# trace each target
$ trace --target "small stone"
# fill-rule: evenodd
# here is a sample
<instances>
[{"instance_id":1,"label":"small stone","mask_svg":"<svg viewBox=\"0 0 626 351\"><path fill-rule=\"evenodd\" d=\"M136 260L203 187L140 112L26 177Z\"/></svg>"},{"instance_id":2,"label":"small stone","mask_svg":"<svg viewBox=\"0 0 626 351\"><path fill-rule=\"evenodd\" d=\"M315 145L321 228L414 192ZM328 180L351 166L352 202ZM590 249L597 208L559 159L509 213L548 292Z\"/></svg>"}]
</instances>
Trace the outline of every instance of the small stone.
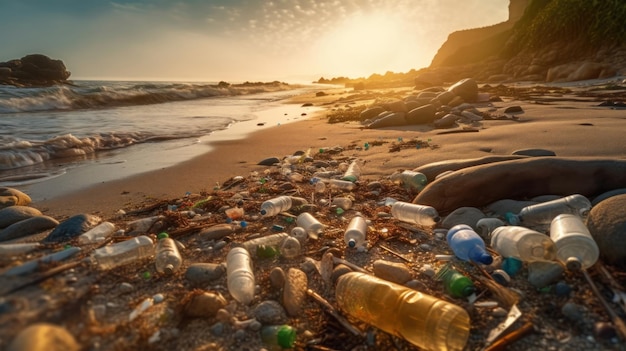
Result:
<instances>
[{"instance_id":1,"label":"small stone","mask_svg":"<svg viewBox=\"0 0 626 351\"><path fill-rule=\"evenodd\" d=\"M47 323L37 323L27 327L18 333L8 348L9 351L76 351L80 350L80 346L76 341L73 335L66 329L60 326Z\"/></svg>"},{"instance_id":2,"label":"small stone","mask_svg":"<svg viewBox=\"0 0 626 351\"><path fill-rule=\"evenodd\" d=\"M187 269L185 273L185 278L193 284L198 285L206 285L222 277L226 271L226 267L222 264L210 263L195 263L190 265Z\"/></svg>"},{"instance_id":3,"label":"small stone","mask_svg":"<svg viewBox=\"0 0 626 351\"><path fill-rule=\"evenodd\" d=\"M421 273L431 278L435 276L436 272L434 268L429 264L424 264L420 269L420 273Z\"/></svg>"},{"instance_id":4,"label":"small stone","mask_svg":"<svg viewBox=\"0 0 626 351\"><path fill-rule=\"evenodd\" d=\"M280 267L274 267L270 272L269 277L270 283L273 289L278 290L282 290L284 286L285 282L286 279L284 270Z\"/></svg>"},{"instance_id":5,"label":"small stone","mask_svg":"<svg viewBox=\"0 0 626 351\"><path fill-rule=\"evenodd\" d=\"M506 225L503 221L497 218L481 218L476 224L476 228L477 232L482 238L486 240L490 238L490 234L495 228Z\"/></svg>"},{"instance_id":6,"label":"small stone","mask_svg":"<svg viewBox=\"0 0 626 351\"><path fill-rule=\"evenodd\" d=\"M87 231L102 221L100 217L88 214L78 214L60 223L47 237L43 239L43 243L55 243L68 241Z\"/></svg>"},{"instance_id":7,"label":"small stone","mask_svg":"<svg viewBox=\"0 0 626 351\"><path fill-rule=\"evenodd\" d=\"M405 264L397 262L393 262L384 260L376 260L373 264L373 271L376 276L386 280L400 284L403 284L412 279L412 272Z\"/></svg>"},{"instance_id":8,"label":"small stone","mask_svg":"<svg viewBox=\"0 0 626 351\"><path fill-rule=\"evenodd\" d=\"M552 261L537 261L528 263L528 281L535 287L539 289L543 288L553 283L563 275L564 269L560 263Z\"/></svg>"},{"instance_id":9,"label":"small stone","mask_svg":"<svg viewBox=\"0 0 626 351\"><path fill-rule=\"evenodd\" d=\"M572 289L567 283L563 281L558 281L555 285L554 291L556 295L560 297L564 297L569 296L572 290Z\"/></svg>"},{"instance_id":10,"label":"small stone","mask_svg":"<svg viewBox=\"0 0 626 351\"><path fill-rule=\"evenodd\" d=\"M564 316L571 320L575 322L579 322L582 320L584 313L584 309L582 306L572 302L567 302L562 306L561 311Z\"/></svg>"},{"instance_id":11,"label":"small stone","mask_svg":"<svg viewBox=\"0 0 626 351\"><path fill-rule=\"evenodd\" d=\"M449 229L459 224L465 224L471 226L475 231L477 228L477 222L481 219L485 217L484 213L480 209L472 207L461 207L449 213L441 223L441 227Z\"/></svg>"},{"instance_id":12,"label":"small stone","mask_svg":"<svg viewBox=\"0 0 626 351\"><path fill-rule=\"evenodd\" d=\"M284 288L283 297L283 305L290 316L295 317L301 313L307 295L306 292L308 285L308 279L306 274L301 270L294 268L290 268L287 272Z\"/></svg>"},{"instance_id":13,"label":"small stone","mask_svg":"<svg viewBox=\"0 0 626 351\"><path fill-rule=\"evenodd\" d=\"M517 105L515 106L511 106L507 107L504 111L504 113L520 113L524 112L521 106L517 106Z\"/></svg>"},{"instance_id":14,"label":"small stone","mask_svg":"<svg viewBox=\"0 0 626 351\"><path fill-rule=\"evenodd\" d=\"M276 301L271 300L267 300L260 303L254 307L252 312L254 317L261 323L265 325L274 325L283 324L287 322L288 318L285 310L281 304Z\"/></svg>"},{"instance_id":15,"label":"small stone","mask_svg":"<svg viewBox=\"0 0 626 351\"><path fill-rule=\"evenodd\" d=\"M594 336L595 334L598 338L607 339L611 339L616 337L617 333L615 328L612 324L605 322L596 322L594 325Z\"/></svg>"},{"instance_id":16,"label":"small stone","mask_svg":"<svg viewBox=\"0 0 626 351\"><path fill-rule=\"evenodd\" d=\"M419 245L420 249L422 249L424 251L429 252L433 250L431 249L433 249L431 245L424 243Z\"/></svg>"},{"instance_id":17,"label":"small stone","mask_svg":"<svg viewBox=\"0 0 626 351\"><path fill-rule=\"evenodd\" d=\"M338 265L334 267L331 277L331 281L333 284L336 283L337 279L341 276L352 271L349 267L343 264L338 264Z\"/></svg>"},{"instance_id":18,"label":"small stone","mask_svg":"<svg viewBox=\"0 0 626 351\"><path fill-rule=\"evenodd\" d=\"M494 317L498 317L499 318L504 317L508 315L508 311L505 309L501 307L497 307L493 309L492 314Z\"/></svg>"},{"instance_id":19,"label":"small stone","mask_svg":"<svg viewBox=\"0 0 626 351\"><path fill-rule=\"evenodd\" d=\"M0 209L0 228L4 228L10 225L23 220L36 216L42 215L41 211L35 208L27 206L20 206L16 205Z\"/></svg>"},{"instance_id":20,"label":"small stone","mask_svg":"<svg viewBox=\"0 0 626 351\"><path fill-rule=\"evenodd\" d=\"M183 311L186 316L193 317L211 318L216 316L218 311L227 305L227 301L222 295L208 292L199 292L201 293L191 292L191 296L185 305Z\"/></svg>"},{"instance_id":21,"label":"small stone","mask_svg":"<svg viewBox=\"0 0 626 351\"><path fill-rule=\"evenodd\" d=\"M281 162L279 158L275 157L269 157L258 162L257 165L270 166Z\"/></svg>"},{"instance_id":22,"label":"small stone","mask_svg":"<svg viewBox=\"0 0 626 351\"><path fill-rule=\"evenodd\" d=\"M506 287L510 284L511 277L510 279L510 277L506 271L499 269L495 270L491 273L492 278L499 284Z\"/></svg>"},{"instance_id":23,"label":"small stone","mask_svg":"<svg viewBox=\"0 0 626 351\"><path fill-rule=\"evenodd\" d=\"M414 279L410 280L404 284L405 286L418 291L427 291L429 288L426 284L421 281L417 279Z\"/></svg>"}]
</instances>

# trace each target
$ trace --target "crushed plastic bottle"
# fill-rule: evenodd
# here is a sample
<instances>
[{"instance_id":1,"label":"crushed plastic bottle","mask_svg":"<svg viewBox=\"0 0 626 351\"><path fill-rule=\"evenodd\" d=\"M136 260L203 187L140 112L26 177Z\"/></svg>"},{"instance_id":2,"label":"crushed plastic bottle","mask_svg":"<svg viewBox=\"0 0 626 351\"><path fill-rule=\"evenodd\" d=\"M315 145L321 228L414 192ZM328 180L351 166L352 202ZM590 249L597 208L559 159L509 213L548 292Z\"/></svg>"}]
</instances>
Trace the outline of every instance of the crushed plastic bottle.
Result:
<instances>
[{"instance_id":1,"label":"crushed plastic bottle","mask_svg":"<svg viewBox=\"0 0 626 351\"><path fill-rule=\"evenodd\" d=\"M463 350L469 337L470 329L470 318L465 309L448 302L412 289L365 273L353 272L342 275L337 281L335 292L337 303L340 309L351 316L393 335L400 337L420 348L427 350L451 350L458 351Z\"/></svg>"},{"instance_id":2,"label":"crushed plastic bottle","mask_svg":"<svg viewBox=\"0 0 626 351\"><path fill-rule=\"evenodd\" d=\"M465 261L471 261L482 264L489 265L493 262L493 257L487 252L485 244L483 240L470 226L463 224L459 224L450 229L447 234L446 239L449 246L458 258Z\"/></svg>"},{"instance_id":3,"label":"crushed plastic bottle","mask_svg":"<svg viewBox=\"0 0 626 351\"><path fill-rule=\"evenodd\" d=\"M348 181L353 183L357 181L361 175L361 166L362 162L360 160L356 159L356 160L352 161L345 172L341 180Z\"/></svg>"},{"instance_id":4,"label":"crushed plastic bottle","mask_svg":"<svg viewBox=\"0 0 626 351\"><path fill-rule=\"evenodd\" d=\"M245 305L249 305L254 298L255 290L255 278L250 254L244 247L236 247L231 249L227 255L227 287L229 292L234 299Z\"/></svg>"},{"instance_id":5,"label":"crushed plastic bottle","mask_svg":"<svg viewBox=\"0 0 626 351\"><path fill-rule=\"evenodd\" d=\"M390 180L396 184L402 186L406 189L414 192L418 192L424 189L427 184L427 177L423 173L409 170L403 170L405 171L395 173L390 176Z\"/></svg>"},{"instance_id":6,"label":"crushed plastic bottle","mask_svg":"<svg viewBox=\"0 0 626 351\"><path fill-rule=\"evenodd\" d=\"M568 214L562 214L552 219L550 230L550 238L554 241L556 248L556 256L559 261L563 263L568 270L573 270L586 269L594 265L597 261L599 257L599 249L588 229L579 216Z\"/></svg>"},{"instance_id":7,"label":"crushed plastic bottle","mask_svg":"<svg viewBox=\"0 0 626 351\"><path fill-rule=\"evenodd\" d=\"M158 272L165 275L171 275L181 267L182 263L182 258L177 246L176 242L165 233L160 233L156 249L155 265Z\"/></svg>"},{"instance_id":8,"label":"crushed plastic bottle","mask_svg":"<svg viewBox=\"0 0 626 351\"><path fill-rule=\"evenodd\" d=\"M154 242L148 237L143 235L125 241L113 244L96 249L89 258L89 260L97 265L101 270L107 270L133 262L139 259L150 257L154 254Z\"/></svg>"}]
</instances>

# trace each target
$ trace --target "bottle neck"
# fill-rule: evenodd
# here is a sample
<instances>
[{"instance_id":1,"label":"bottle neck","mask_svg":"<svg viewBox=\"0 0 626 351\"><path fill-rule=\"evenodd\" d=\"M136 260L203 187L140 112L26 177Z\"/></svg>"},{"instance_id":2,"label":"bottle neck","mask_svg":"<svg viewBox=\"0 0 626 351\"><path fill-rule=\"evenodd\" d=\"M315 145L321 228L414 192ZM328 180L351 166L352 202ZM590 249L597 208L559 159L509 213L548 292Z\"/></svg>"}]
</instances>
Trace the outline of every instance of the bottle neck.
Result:
<instances>
[{"instance_id":1,"label":"bottle neck","mask_svg":"<svg viewBox=\"0 0 626 351\"><path fill-rule=\"evenodd\" d=\"M493 257L489 254L488 254L484 248L478 245L476 245L469 251L469 255L470 260L475 261L473 262L489 265L493 262Z\"/></svg>"}]
</instances>

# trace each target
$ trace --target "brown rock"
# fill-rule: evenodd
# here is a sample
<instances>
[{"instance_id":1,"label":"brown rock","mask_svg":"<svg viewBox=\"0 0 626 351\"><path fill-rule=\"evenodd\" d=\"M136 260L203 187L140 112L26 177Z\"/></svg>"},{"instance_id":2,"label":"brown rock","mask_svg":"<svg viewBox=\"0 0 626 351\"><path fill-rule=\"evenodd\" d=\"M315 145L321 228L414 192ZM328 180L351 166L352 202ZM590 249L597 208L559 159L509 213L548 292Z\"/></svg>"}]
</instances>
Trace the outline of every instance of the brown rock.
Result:
<instances>
[{"instance_id":1,"label":"brown rock","mask_svg":"<svg viewBox=\"0 0 626 351\"><path fill-rule=\"evenodd\" d=\"M626 194L614 196L600 202L592 208L586 220L586 224L590 232L597 244L602 258L611 263L626 266L626 245L622 244L626 242L626 220L623 209L626 207Z\"/></svg>"}]
</instances>

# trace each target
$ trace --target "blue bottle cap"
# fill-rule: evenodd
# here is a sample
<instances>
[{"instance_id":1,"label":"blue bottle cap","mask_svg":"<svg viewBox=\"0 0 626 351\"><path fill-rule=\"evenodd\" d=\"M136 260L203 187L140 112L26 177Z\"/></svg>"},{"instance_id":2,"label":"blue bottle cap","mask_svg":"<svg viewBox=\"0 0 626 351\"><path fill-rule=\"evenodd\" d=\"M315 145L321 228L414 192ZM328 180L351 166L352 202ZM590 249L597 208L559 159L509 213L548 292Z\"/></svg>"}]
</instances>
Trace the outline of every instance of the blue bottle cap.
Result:
<instances>
[{"instance_id":1,"label":"blue bottle cap","mask_svg":"<svg viewBox=\"0 0 626 351\"><path fill-rule=\"evenodd\" d=\"M348 242L348 246L351 248L357 247L356 246L356 241L354 239L350 239Z\"/></svg>"}]
</instances>

